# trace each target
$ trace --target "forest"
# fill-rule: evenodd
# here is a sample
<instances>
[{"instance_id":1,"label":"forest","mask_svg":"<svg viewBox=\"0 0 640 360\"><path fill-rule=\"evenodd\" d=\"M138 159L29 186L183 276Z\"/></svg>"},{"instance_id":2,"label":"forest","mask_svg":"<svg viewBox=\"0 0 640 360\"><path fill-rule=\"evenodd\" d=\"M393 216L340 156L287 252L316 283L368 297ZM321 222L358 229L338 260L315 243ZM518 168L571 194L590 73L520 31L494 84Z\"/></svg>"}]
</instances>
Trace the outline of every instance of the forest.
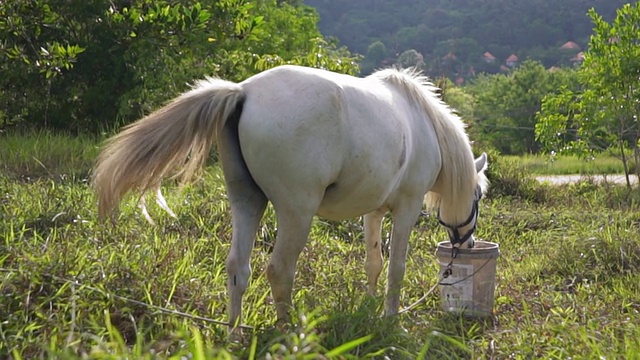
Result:
<instances>
[{"instance_id":1,"label":"forest","mask_svg":"<svg viewBox=\"0 0 640 360\"><path fill-rule=\"evenodd\" d=\"M350 1L330 0L308 0L304 3L316 8L320 16L319 28L324 35L335 37L352 51L365 55L362 65L362 72L366 74L378 67L398 62L421 64L430 75L465 79L481 72L496 73L501 71L501 66L508 66L506 60L513 54L521 61L528 59L540 61L546 67L571 65L574 57L587 46L592 30L592 24L586 12L592 7L607 21L612 21L617 8L628 2L621 0L527 0L354 0ZM560 47L570 41L578 46L565 49ZM491 54L493 58L484 56L485 52Z\"/></svg>"}]
</instances>

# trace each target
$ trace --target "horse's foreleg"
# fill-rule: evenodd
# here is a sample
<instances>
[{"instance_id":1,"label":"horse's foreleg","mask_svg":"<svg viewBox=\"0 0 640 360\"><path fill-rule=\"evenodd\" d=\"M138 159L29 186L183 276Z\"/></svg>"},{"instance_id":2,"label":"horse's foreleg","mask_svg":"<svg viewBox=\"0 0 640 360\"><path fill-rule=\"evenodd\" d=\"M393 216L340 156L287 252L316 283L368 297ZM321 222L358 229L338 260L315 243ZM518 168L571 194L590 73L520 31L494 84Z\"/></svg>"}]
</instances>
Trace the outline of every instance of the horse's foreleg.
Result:
<instances>
[{"instance_id":1,"label":"horse's foreleg","mask_svg":"<svg viewBox=\"0 0 640 360\"><path fill-rule=\"evenodd\" d=\"M380 210L376 210L370 213L369 213L364 216L364 233L366 248L365 270L368 278L368 294L374 296L376 293L377 282L383 266L381 247L381 228L382 222L385 212Z\"/></svg>"},{"instance_id":2,"label":"horse's foreleg","mask_svg":"<svg viewBox=\"0 0 640 360\"><path fill-rule=\"evenodd\" d=\"M421 203L408 205L397 207L392 211L393 221L393 228L390 249L390 254L386 295L385 304L385 315L392 315L397 313L399 306L402 283L404 277L409 237L412 229L418 217Z\"/></svg>"},{"instance_id":3,"label":"horse's foreleg","mask_svg":"<svg viewBox=\"0 0 640 360\"><path fill-rule=\"evenodd\" d=\"M289 323L289 311L292 304L291 297L294 279L295 270L298 258L306 243L314 213L308 213L298 210L281 210L276 207L276 211L278 220L278 230L276 242L272 256L266 270L267 278L269 280L276 309L278 322L283 323Z\"/></svg>"}]
</instances>

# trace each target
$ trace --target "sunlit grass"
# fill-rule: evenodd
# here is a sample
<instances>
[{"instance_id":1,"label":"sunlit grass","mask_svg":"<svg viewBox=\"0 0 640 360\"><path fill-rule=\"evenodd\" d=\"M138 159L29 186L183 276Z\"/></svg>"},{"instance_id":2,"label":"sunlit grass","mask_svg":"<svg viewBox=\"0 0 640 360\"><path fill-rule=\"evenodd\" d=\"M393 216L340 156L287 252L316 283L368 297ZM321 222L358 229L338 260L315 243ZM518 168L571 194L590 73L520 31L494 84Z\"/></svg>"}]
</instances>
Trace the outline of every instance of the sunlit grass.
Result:
<instances>
[{"instance_id":1,"label":"sunlit grass","mask_svg":"<svg viewBox=\"0 0 640 360\"><path fill-rule=\"evenodd\" d=\"M14 176L24 175L30 177L63 175L68 176L85 176L91 168L99 150L98 145L100 141L97 137L85 135L73 136L66 134L53 133L46 131L28 131L24 132L14 132L0 133L0 171L7 175Z\"/></svg>"},{"instance_id":2,"label":"sunlit grass","mask_svg":"<svg viewBox=\"0 0 640 360\"><path fill-rule=\"evenodd\" d=\"M536 175L558 175L581 174L587 175L604 174L620 174L624 173L623 162L619 159L605 154L601 154L589 159L585 159L570 155L565 155L552 157L543 155L529 155L520 156L505 156L505 158L513 161L527 171Z\"/></svg>"},{"instance_id":3,"label":"sunlit grass","mask_svg":"<svg viewBox=\"0 0 640 360\"><path fill-rule=\"evenodd\" d=\"M179 193L171 183L163 190L178 219L172 219L154 205L149 208L158 226L150 227L140 214L133 198L125 201L115 225L97 223L94 195L82 178L63 175L90 169L94 149L82 154L80 143L66 142L73 145L66 151L63 143L54 145L47 172L29 173L32 167L21 165L30 152L14 142L11 147L24 155L9 157L0 178L0 358L117 359L151 359L162 358L223 359L304 358L479 359L590 358L633 359L640 351L640 215L638 190L584 183L554 188L542 187L537 202L495 193L481 203L478 237L500 244L494 321L467 320L441 312L437 292L410 313L393 318L381 318L382 297L367 297L361 221L339 222L316 220L298 265L292 314L295 325L288 333L274 329L275 312L264 272L277 230L273 208L267 210L252 256L253 272L244 305L244 323L256 328L230 340L223 325L160 311L166 309L223 322L227 312L225 260L229 248L231 220L220 169L210 166L201 179ZM437 281L436 243L446 237L434 218L422 216L412 236L402 301L406 306L416 300ZM387 240L391 222L385 221L383 236Z\"/></svg>"}]
</instances>

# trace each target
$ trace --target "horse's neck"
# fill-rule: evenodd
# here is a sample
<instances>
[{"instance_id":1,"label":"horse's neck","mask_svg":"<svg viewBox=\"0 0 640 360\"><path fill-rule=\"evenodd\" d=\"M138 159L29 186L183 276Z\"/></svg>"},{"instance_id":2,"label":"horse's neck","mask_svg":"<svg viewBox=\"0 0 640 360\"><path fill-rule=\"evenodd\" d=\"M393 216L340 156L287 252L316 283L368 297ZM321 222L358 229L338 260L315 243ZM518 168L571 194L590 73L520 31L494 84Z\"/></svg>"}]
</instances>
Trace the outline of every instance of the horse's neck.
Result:
<instances>
[{"instance_id":1,"label":"horse's neck","mask_svg":"<svg viewBox=\"0 0 640 360\"><path fill-rule=\"evenodd\" d=\"M427 196L427 204L433 207L436 207L442 220L448 223L456 224L464 222L468 217L472 209L474 200L473 195L465 195L466 191L459 191L459 189L452 189L450 184L446 184L444 180L439 177L435 185Z\"/></svg>"}]
</instances>

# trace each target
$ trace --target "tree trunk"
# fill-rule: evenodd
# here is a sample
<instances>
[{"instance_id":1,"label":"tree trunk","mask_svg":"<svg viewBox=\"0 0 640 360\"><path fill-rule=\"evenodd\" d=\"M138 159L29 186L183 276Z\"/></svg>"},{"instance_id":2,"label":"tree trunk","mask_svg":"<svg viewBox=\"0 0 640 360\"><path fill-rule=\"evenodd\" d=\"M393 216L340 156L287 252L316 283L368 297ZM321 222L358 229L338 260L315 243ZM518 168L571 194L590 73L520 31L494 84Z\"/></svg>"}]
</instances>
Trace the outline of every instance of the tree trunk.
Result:
<instances>
[{"instance_id":1,"label":"tree trunk","mask_svg":"<svg viewBox=\"0 0 640 360\"><path fill-rule=\"evenodd\" d=\"M634 149L634 172L636 176L637 183L638 183L640 187L640 148L639 144L640 140L640 134L636 133L636 135L634 141L635 144Z\"/></svg>"},{"instance_id":2,"label":"tree trunk","mask_svg":"<svg viewBox=\"0 0 640 360\"><path fill-rule=\"evenodd\" d=\"M632 117L635 121L635 133L633 145L634 151L634 171L639 189L640 189L640 121L639 117L640 113L640 106L636 105L634 113Z\"/></svg>"},{"instance_id":3,"label":"tree trunk","mask_svg":"<svg viewBox=\"0 0 640 360\"><path fill-rule=\"evenodd\" d=\"M620 140L619 143L621 153L621 157L623 164L625 175L626 183L628 188L630 189L631 185L629 173L628 161L626 157L624 145L624 141Z\"/></svg>"}]
</instances>

